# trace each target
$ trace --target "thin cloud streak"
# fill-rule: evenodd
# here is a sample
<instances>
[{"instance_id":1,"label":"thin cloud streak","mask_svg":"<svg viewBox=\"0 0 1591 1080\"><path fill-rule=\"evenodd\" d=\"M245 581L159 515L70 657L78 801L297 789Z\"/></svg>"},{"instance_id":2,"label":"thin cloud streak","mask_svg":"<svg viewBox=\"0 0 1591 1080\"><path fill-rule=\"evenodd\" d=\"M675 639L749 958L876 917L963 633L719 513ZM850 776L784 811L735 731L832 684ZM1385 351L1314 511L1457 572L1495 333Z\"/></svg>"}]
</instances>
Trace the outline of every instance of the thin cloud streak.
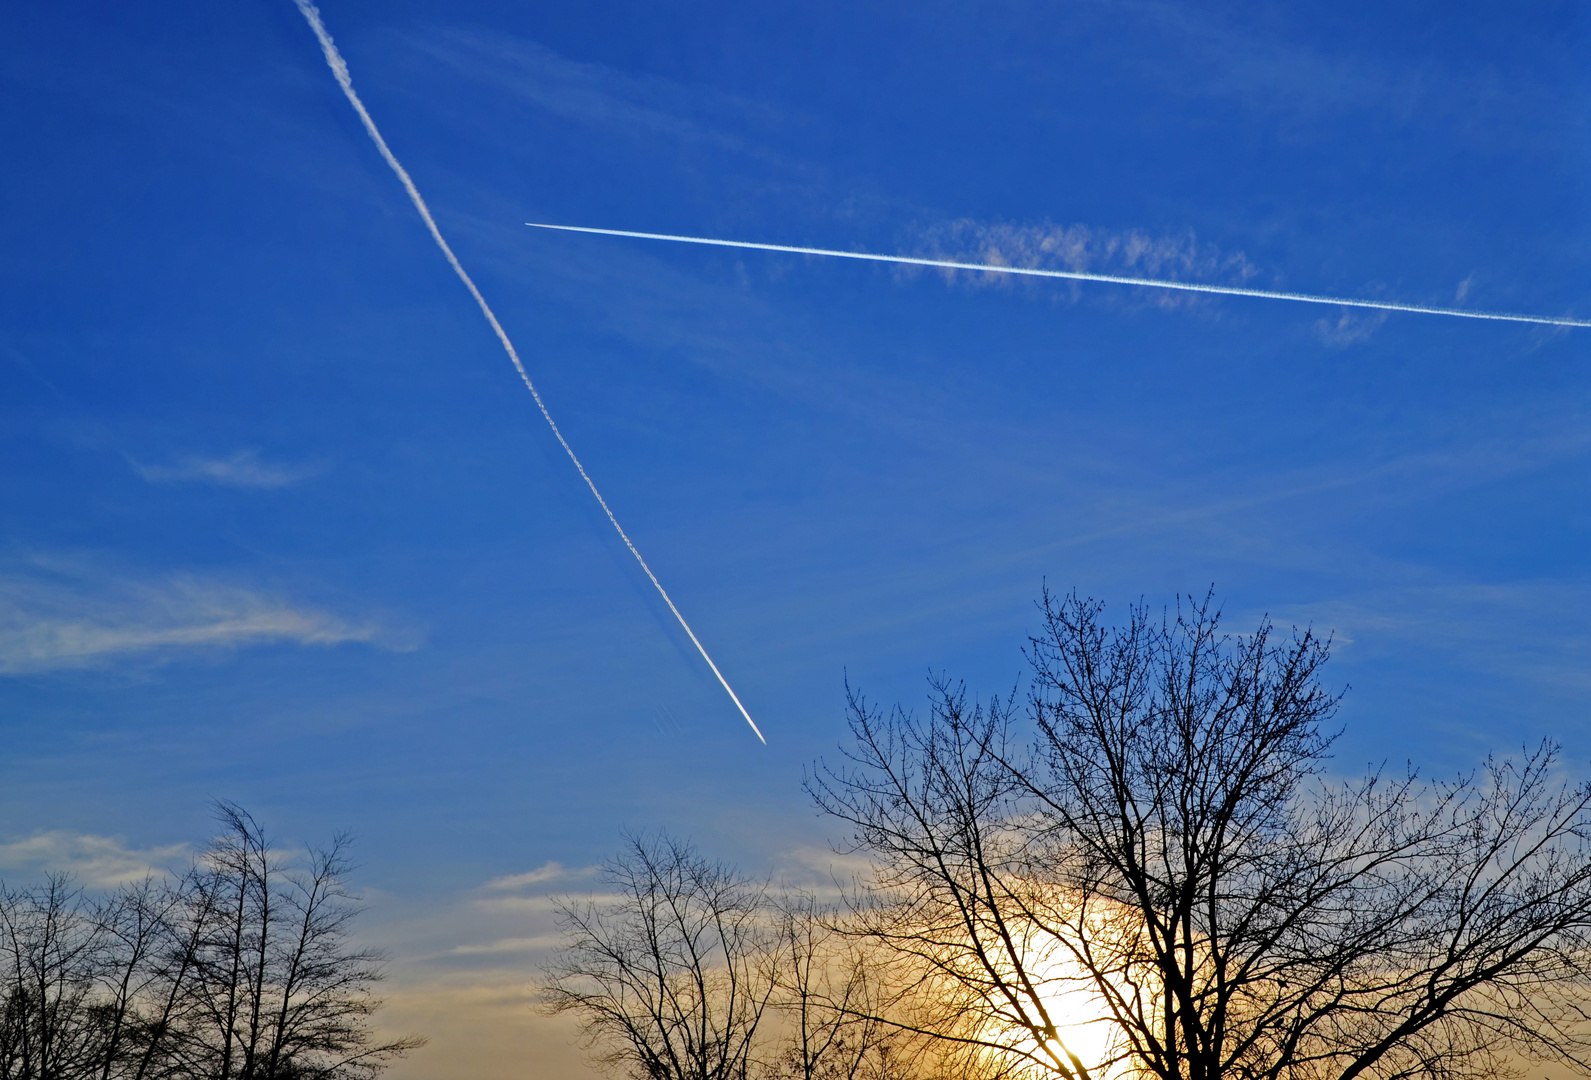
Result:
<instances>
[{"instance_id":1,"label":"thin cloud streak","mask_svg":"<svg viewBox=\"0 0 1591 1080\"><path fill-rule=\"evenodd\" d=\"M489 942L456 946L450 950L448 956L489 956L521 953L553 949L564 943L565 939L560 933L527 937L505 938Z\"/></svg>"},{"instance_id":2,"label":"thin cloud streak","mask_svg":"<svg viewBox=\"0 0 1591 1080\"><path fill-rule=\"evenodd\" d=\"M1415 650L1436 650L1462 657L1467 670L1488 670L1509 678L1582 694L1591 684L1584 662L1589 640L1583 618L1591 583L1581 579L1555 578L1489 582L1457 582L1411 585L1398 584L1282 609L1279 614L1299 622L1332 628L1340 644L1359 647L1342 655L1351 664L1364 652L1368 659Z\"/></svg>"},{"instance_id":3,"label":"thin cloud streak","mask_svg":"<svg viewBox=\"0 0 1591 1080\"><path fill-rule=\"evenodd\" d=\"M288 486L313 475L314 470L273 464L261 461L257 452L245 450L223 458L185 457L170 465L148 465L129 458L129 463L145 481L157 484L189 482L202 482L232 487L272 489Z\"/></svg>"},{"instance_id":4,"label":"thin cloud streak","mask_svg":"<svg viewBox=\"0 0 1591 1080\"><path fill-rule=\"evenodd\" d=\"M773 118L765 105L654 76L638 76L602 64L571 60L538 43L495 32L488 34L448 27L408 37L411 46L469 78L492 85L497 91L519 98L550 115L579 124L620 132L705 144L762 157L772 156L731 134L692 117L695 112L768 124Z\"/></svg>"},{"instance_id":5,"label":"thin cloud streak","mask_svg":"<svg viewBox=\"0 0 1591 1080\"><path fill-rule=\"evenodd\" d=\"M1591 327L1591 320L1409 304L1300 293L1069 270L1047 269L773 244L601 228L526 222L529 227L571 232L702 245L841 258L884 263L1146 287L1189 292L1280 300L1323 305L1568 327Z\"/></svg>"},{"instance_id":6,"label":"thin cloud streak","mask_svg":"<svg viewBox=\"0 0 1591 1080\"><path fill-rule=\"evenodd\" d=\"M596 874L597 866L569 869L554 860L528 872L500 877L487 882L482 888L495 891L515 891L535 885L575 878L587 877Z\"/></svg>"},{"instance_id":7,"label":"thin cloud streak","mask_svg":"<svg viewBox=\"0 0 1591 1080\"><path fill-rule=\"evenodd\" d=\"M308 608L237 586L187 577L154 582L66 582L35 575L26 577L0 577L0 676L101 667L125 657L147 654L160 659L176 650L228 649L279 642L326 647L346 643L372 644L402 650L414 644L375 623L354 624L325 611Z\"/></svg>"},{"instance_id":8,"label":"thin cloud streak","mask_svg":"<svg viewBox=\"0 0 1591 1080\"><path fill-rule=\"evenodd\" d=\"M551 430L628 549L641 567L759 740L766 746L766 739L670 597L626 533L551 416L511 341L487 302L442 235L424 200L407 172L390 149L353 87L349 70L319 16L318 9L306 0L293 0L315 34L334 77L385 161L399 179L438 247L477 303Z\"/></svg>"}]
</instances>

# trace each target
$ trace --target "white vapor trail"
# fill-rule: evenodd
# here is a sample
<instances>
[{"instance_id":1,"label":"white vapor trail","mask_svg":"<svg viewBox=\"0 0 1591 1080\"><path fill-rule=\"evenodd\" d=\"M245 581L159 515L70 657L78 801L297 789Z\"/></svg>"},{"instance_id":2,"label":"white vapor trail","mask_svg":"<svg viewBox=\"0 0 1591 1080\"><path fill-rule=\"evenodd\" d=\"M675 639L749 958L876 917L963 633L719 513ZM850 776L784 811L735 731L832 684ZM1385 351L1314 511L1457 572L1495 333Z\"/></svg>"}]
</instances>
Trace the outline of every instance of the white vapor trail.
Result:
<instances>
[{"instance_id":1,"label":"white vapor trail","mask_svg":"<svg viewBox=\"0 0 1591 1080\"><path fill-rule=\"evenodd\" d=\"M1591 327L1591 320L1388 302L1117 275L913 257L622 230L526 222L531 227L563 231L712 246L834 257L865 261L1138 286L1190 292L1251 297L1327 305L1567 327Z\"/></svg>"},{"instance_id":2,"label":"white vapor trail","mask_svg":"<svg viewBox=\"0 0 1591 1080\"><path fill-rule=\"evenodd\" d=\"M322 21L317 8L307 0L293 0L316 36L333 75L383 158L399 179L438 247L480 308L548 425L622 540L641 567L760 741L766 744L766 739L619 522L553 419L541 396L533 384L513 344L487 302L442 235L428 207L410 176L392 152L353 87L349 70Z\"/></svg>"}]
</instances>

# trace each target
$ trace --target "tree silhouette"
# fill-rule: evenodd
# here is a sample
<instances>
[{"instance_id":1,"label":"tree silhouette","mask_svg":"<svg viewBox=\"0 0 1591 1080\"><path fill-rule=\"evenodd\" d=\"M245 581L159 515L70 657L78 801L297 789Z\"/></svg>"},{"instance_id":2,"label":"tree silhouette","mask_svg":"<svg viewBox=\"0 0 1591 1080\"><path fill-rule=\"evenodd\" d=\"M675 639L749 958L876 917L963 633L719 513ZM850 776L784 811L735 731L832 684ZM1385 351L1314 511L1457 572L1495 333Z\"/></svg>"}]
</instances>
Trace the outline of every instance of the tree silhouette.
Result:
<instances>
[{"instance_id":1,"label":"tree silhouette","mask_svg":"<svg viewBox=\"0 0 1591 1080\"><path fill-rule=\"evenodd\" d=\"M881 945L895 984L913 988L880 1018L961 1049L967 1069L1084 1079L1131 1075L1173 1080L1327 1080L1482 1077L1514 1070L1521 1060L1555 1060L1586 1071L1591 967L1591 787L1554 780L1555 747L1543 745L1516 762L1489 760L1477 774L1444 783L1379 772L1345 783L1324 775L1338 699L1319 681L1329 645L1305 630L1282 640L1266 619L1248 636L1226 636L1210 596L1154 618L1140 605L1121 628L1106 627L1098 602L1044 593L1042 630L1029 647L1029 695L970 704L962 687L938 679L926 720L849 697L854 744L841 767L820 769L807 784L820 807L849 826L856 848L874 857L877 887L854 911L854 931Z\"/></svg>"}]
</instances>

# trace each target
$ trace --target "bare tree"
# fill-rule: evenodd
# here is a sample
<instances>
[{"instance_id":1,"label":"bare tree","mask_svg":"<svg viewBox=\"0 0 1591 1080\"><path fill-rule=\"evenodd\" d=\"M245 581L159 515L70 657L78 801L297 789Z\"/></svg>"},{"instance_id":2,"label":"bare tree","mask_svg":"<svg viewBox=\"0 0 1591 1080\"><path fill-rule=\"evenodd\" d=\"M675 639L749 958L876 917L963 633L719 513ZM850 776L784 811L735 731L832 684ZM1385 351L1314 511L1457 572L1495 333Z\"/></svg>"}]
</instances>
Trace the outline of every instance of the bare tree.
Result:
<instances>
[{"instance_id":1,"label":"bare tree","mask_svg":"<svg viewBox=\"0 0 1591 1080\"><path fill-rule=\"evenodd\" d=\"M549 1013L575 1015L600 1060L639 1080L745 1080L754 1067L756 1039L776 987L765 959L770 942L765 887L700 854L690 845L663 835L654 840L633 837L624 853L606 864L601 880L616 893L611 899L563 902L558 912L567 943L545 971L542 998Z\"/></svg>"},{"instance_id":2,"label":"bare tree","mask_svg":"<svg viewBox=\"0 0 1591 1080\"><path fill-rule=\"evenodd\" d=\"M148 876L136 885L119 889L99 905L95 921L106 942L100 1007L104 1037L97 1074L100 1080L110 1080L114 1076L142 1080L163 1049L175 995L163 988L171 973L164 963L171 951L172 915L183 904L182 880L173 885ZM176 978L177 988L183 980L180 972Z\"/></svg>"},{"instance_id":3,"label":"bare tree","mask_svg":"<svg viewBox=\"0 0 1591 1080\"><path fill-rule=\"evenodd\" d=\"M0 945L6 969L4 1011L0 1024L0 1078L51 1078L90 1075L102 1052L103 1024L95 993L105 966L105 943L101 928L83 895L66 876L53 875L37 889L0 895Z\"/></svg>"},{"instance_id":4,"label":"bare tree","mask_svg":"<svg viewBox=\"0 0 1591 1080\"><path fill-rule=\"evenodd\" d=\"M369 1019L379 1003L370 992L380 975L381 955L349 947L347 934L358 904L344 887L347 839L340 838L296 867L272 850L255 820L236 805L218 806L224 832L186 875L166 881L151 879L96 898L58 875L32 891L0 891L0 1080L367 1080L421 1039L377 1040L368 1029Z\"/></svg>"},{"instance_id":5,"label":"bare tree","mask_svg":"<svg viewBox=\"0 0 1591 1080\"><path fill-rule=\"evenodd\" d=\"M846 928L843 911L823 904L806 890L788 889L779 897L775 913L775 932L767 958L776 992L772 1002L786 1029L774 1045L784 1048L774 1054L765 1071L770 1080L902 1080L913 1075L922 1058L922 1045L902 1030L879 1019L891 990L882 980L883 969L873 962L870 944Z\"/></svg>"},{"instance_id":6,"label":"bare tree","mask_svg":"<svg viewBox=\"0 0 1591 1080\"><path fill-rule=\"evenodd\" d=\"M367 1023L380 1004L370 991L381 976L381 953L351 948L346 937L358 903L345 887L347 836L336 837L327 849L310 851L304 869L287 869L252 816L232 803L221 803L216 810L223 828L194 873L180 939L189 951L174 957L183 985L175 986L169 1075L220 1080L289 1080L312 1077L328 1080L362 1080L377 1074L392 1060L424 1042L414 1036L383 1043L373 1038Z\"/></svg>"},{"instance_id":7,"label":"bare tree","mask_svg":"<svg viewBox=\"0 0 1591 1080\"><path fill-rule=\"evenodd\" d=\"M143 1008L133 1014L141 1029L136 1048L136 1062L121 1073L132 1080L179 1075L183 1063L181 1037L192 981L200 959L200 945L211 923L210 894L200 886L203 870L196 864L170 885L159 911L157 952L152 963L152 977L144 980L132 1001Z\"/></svg>"},{"instance_id":8,"label":"bare tree","mask_svg":"<svg viewBox=\"0 0 1591 1080\"><path fill-rule=\"evenodd\" d=\"M1044 627L1028 652L1034 678L1024 714L1013 697L971 706L959 686L938 681L926 721L851 698L854 744L847 767L817 773L808 784L820 807L850 825L857 847L874 855L878 876L873 902L857 908L858 927L889 951L894 977L918 989L888 1020L962 1048L969 1065L1069 1078L1142 1075L1169 1080L1328 1080L1479 1077L1508 1072L1522 1059L1554 1060L1587 1072L1591 950L1591 786L1554 781L1555 749L1545 745L1516 763L1489 761L1477 775L1442 784L1376 773L1354 783L1324 777L1337 698L1319 683L1328 645L1305 631L1280 642L1267 620L1248 636L1225 636L1209 597L1156 619L1140 606L1120 629L1105 626L1097 602L1044 595Z\"/></svg>"}]
</instances>

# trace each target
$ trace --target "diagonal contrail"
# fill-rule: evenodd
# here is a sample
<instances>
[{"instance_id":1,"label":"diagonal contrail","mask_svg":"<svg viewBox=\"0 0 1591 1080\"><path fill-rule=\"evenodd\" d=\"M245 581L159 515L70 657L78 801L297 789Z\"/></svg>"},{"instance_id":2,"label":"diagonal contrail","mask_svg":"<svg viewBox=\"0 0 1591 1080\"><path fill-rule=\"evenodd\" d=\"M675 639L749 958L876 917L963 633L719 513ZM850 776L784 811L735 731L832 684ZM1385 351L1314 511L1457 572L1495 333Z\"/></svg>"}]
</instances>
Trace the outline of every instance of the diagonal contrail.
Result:
<instances>
[{"instance_id":1,"label":"diagonal contrail","mask_svg":"<svg viewBox=\"0 0 1591 1080\"><path fill-rule=\"evenodd\" d=\"M1591 320L1388 302L1279 291L1085 272L1034 268L838 250L622 230L526 222L531 227L583 233L714 246L833 257L866 261L1147 287L1190 292L1251 297L1327 305L1567 327L1591 327Z\"/></svg>"},{"instance_id":2,"label":"diagonal contrail","mask_svg":"<svg viewBox=\"0 0 1591 1080\"><path fill-rule=\"evenodd\" d=\"M318 10L309 0L293 0L316 35L332 73L381 155L401 182L435 242L474 299L502 345L551 430L630 552L635 558L758 738L766 745L766 740L744 706L624 530L550 414L541 396L533 384L514 346L487 302L442 235L428 207L410 176L392 152L353 87L348 67L321 21Z\"/></svg>"}]
</instances>

